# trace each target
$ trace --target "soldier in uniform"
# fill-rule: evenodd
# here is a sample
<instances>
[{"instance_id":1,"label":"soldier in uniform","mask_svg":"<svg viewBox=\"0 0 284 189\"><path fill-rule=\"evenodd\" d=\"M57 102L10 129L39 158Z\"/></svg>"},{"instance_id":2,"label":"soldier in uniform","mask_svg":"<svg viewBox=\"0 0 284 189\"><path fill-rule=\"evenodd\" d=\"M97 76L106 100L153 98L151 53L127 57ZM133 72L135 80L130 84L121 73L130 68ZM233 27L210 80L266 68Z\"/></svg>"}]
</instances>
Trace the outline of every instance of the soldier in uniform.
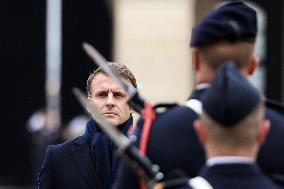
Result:
<instances>
[{"instance_id":1,"label":"soldier in uniform","mask_svg":"<svg viewBox=\"0 0 284 189\"><path fill-rule=\"evenodd\" d=\"M169 180L174 177L184 175L190 177L195 177L200 169L204 164L206 160L204 150L198 139L193 127L193 123L198 117L201 112L201 102L204 96L207 92L218 68L226 61L233 61L240 72L245 76L249 76L253 74L258 64L258 59L254 53L255 40L257 32L257 16L255 10L241 1L232 1L214 9L205 16L193 29L191 40L193 62L193 66L195 73L195 88L185 106L177 105L158 115L151 128L148 141L147 151L146 153L153 163L158 164L165 175L165 180ZM284 116L270 108L265 107L265 117L271 121L271 128L265 143L261 147L257 158L257 162L264 174L277 181L283 180L284 170L284 144L282 140L284 137ZM117 189L138 188L139 181L140 179L136 173L127 167L127 165L122 165L119 176L115 183L113 188ZM141 127L142 121L140 121L136 131L139 139ZM238 105L243 106L244 102Z\"/></svg>"},{"instance_id":2,"label":"soldier in uniform","mask_svg":"<svg viewBox=\"0 0 284 189\"><path fill-rule=\"evenodd\" d=\"M266 176L262 172L255 162L259 148L264 142L270 128L270 121L264 118L264 99L260 92L250 84L247 80L236 68L234 64L228 63L221 66L218 71L215 78L211 83L211 85L202 101L202 112L199 119L195 121L194 128L205 150L207 160L205 166L200 170L199 176L182 183L183 182L173 184L174 180L164 184L165 189L176 188L189 188L198 189L202 186L206 186L206 188L216 188L220 189L224 188L238 188L247 189L251 188L258 189L281 189Z\"/></svg>"}]
</instances>

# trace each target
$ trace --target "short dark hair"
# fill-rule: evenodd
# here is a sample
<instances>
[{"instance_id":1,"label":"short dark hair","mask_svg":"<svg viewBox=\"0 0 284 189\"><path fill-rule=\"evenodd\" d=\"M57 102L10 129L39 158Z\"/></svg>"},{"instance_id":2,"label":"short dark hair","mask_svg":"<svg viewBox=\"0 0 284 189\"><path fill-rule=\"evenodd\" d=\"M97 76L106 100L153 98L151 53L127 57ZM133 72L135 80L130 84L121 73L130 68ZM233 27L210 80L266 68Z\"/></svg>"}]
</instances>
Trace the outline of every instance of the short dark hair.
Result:
<instances>
[{"instance_id":1,"label":"short dark hair","mask_svg":"<svg viewBox=\"0 0 284 189\"><path fill-rule=\"evenodd\" d=\"M108 66L115 72L123 78L129 81L130 81L133 86L133 87L137 88L136 79L132 72L124 65L120 63L112 62L108 62ZM91 85L92 82L94 77L99 73L103 73L106 74L102 68L100 67L96 69L89 75L87 82L86 89L88 96L89 96L92 94Z\"/></svg>"},{"instance_id":2,"label":"short dark hair","mask_svg":"<svg viewBox=\"0 0 284 189\"><path fill-rule=\"evenodd\" d=\"M206 64L213 69L216 70L220 67L219 66L228 61L233 61L238 68L241 69L247 66L249 61L254 55L254 51L255 45L254 43L247 42L241 41L243 42L231 42L223 41L221 42L215 43L211 45L199 47L195 48L200 52L201 57L205 63Z\"/></svg>"}]
</instances>

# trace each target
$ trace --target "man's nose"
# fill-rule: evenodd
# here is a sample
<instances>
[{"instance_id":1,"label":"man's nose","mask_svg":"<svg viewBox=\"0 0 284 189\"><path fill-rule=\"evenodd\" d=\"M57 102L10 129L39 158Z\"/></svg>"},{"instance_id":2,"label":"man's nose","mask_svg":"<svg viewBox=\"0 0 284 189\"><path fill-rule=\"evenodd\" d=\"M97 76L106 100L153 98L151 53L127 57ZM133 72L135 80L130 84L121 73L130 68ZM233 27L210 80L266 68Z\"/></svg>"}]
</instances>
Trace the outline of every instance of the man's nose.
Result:
<instances>
[{"instance_id":1,"label":"man's nose","mask_svg":"<svg viewBox=\"0 0 284 189\"><path fill-rule=\"evenodd\" d=\"M106 104L108 106L113 106L114 104L114 98L112 93L108 93Z\"/></svg>"}]
</instances>

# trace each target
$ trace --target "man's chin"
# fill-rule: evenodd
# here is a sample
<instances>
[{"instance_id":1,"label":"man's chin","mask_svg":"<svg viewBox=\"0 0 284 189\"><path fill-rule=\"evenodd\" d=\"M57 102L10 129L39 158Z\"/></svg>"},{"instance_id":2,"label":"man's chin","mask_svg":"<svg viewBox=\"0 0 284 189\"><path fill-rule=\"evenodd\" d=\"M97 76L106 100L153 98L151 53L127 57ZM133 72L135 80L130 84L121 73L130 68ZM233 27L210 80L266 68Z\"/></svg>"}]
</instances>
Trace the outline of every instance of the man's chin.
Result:
<instances>
[{"instance_id":1,"label":"man's chin","mask_svg":"<svg viewBox=\"0 0 284 189\"><path fill-rule=\"evenodd\" d=\"M111 118L106 118L106 121L112 126L116 127L118 124L116 120Z\"/></svg>"}]
</instances>

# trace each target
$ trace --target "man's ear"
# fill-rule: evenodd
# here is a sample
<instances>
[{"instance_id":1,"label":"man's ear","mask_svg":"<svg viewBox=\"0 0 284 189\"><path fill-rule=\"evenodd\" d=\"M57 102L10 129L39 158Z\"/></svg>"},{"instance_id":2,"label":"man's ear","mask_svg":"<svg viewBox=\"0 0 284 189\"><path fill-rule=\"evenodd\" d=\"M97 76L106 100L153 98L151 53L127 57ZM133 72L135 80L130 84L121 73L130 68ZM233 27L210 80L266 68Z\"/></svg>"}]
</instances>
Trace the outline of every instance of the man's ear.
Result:
<instances>
[{"instance_id":1,"label":"man's ear","mask_svg":"<svg viewBox=\"0 0 284 189\"><path fill-rule=\"evenodd\" d=\"M203 144L207 143L208 139L208 135L207 135L206 131L202 125L201 121L198 119L199 120L195 120L194 123L194 129L198 137L200 142Z\"/></svg>"},{"instance_id":2,"label":"man's ear","mask_svg":"<svg viewBox=\"0 0 284 189\"><path fill-rule=\"evenodd\" d=\"M192 68L194 71L198 71L200 68L200 54L198 50L197 49L193 49L192 52Z\"/></svg>"},{"instance_id":3,"label":"man's ear","mask_svg":"<svg viewBox=\"0 0 284 189\"><path fill-rule=\"evenodd\" d=\"M257 136L257 143L260 145L264 143L267 135L270 129L270 127L271 125L269 120L263 120L260 124L260 125Z\"/></svg>"},{"instance_id":4,"label":"man's ear","mask_svg":"<svg viewBox=\"0 0 284 189\"><path fill-rule=\"evenodd\" d=\"M247 69L247 73L248 75L252 75L255 71L257 68L259 64L259 58L255 55L250 59Z\"/></svg>"}]
</instances>

